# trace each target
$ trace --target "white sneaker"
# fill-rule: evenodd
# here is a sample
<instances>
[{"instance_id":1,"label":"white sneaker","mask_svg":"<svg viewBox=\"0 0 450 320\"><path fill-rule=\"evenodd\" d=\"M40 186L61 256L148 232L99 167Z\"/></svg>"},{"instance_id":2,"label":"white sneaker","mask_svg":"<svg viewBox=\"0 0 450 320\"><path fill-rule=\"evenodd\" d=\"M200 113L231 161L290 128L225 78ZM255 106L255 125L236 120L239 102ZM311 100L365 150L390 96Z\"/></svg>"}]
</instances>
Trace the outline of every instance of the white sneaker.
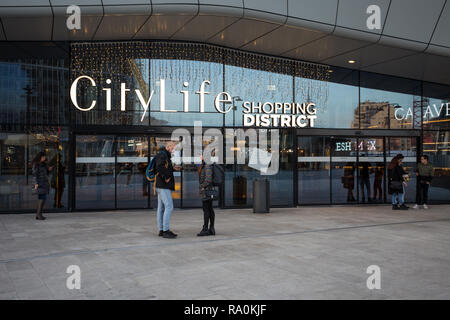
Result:
<instances>
[{"instance_id":1,"label":"white sneaker","mask_svg":"<svg viewBox=\"0 0 450 320\"><path fill-rule=\"evenodd\" d=\"M425 209L429 209L429 208L426 203L425 205L424 203L423 208Z\"/></svg>"},{"instance_id":2,"label":"white sneaker","mask_svg":"<svg viewBox=\"0 0 450 320\"><path fill-rule=\"evenodd\" d=\"M418 204L416 204L411 208L416 209L420 208L419 207Z\"/></svg>"}]
</instances>

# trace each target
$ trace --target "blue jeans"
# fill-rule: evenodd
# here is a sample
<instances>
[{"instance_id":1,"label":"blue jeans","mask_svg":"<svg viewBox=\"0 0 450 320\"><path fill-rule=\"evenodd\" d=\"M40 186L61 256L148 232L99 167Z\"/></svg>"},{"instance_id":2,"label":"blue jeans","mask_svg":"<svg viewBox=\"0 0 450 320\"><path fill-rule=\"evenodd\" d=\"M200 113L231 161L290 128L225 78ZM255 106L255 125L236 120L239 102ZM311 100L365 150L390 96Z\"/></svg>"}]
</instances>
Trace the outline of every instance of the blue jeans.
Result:
<instances>
[{"instance_id":1,"label":"blue jeans","mask_svg":"<svg viewBox=\"0 0 450 320\"><path fill-rule=\"evenodd\" d=\"M157 221L159 229L165 231L169 230L170 219L173 209L173 202L171 192L171 190L167 189L155 188L158 195Z\"/></svg>"},{"instance_id":2,"label":"blue jeans","mask_svg":"<svg viewBox=\"0 0 450 320\"><path fill-rule=\"evenodd\" d=\"M398 204L400 205L404 204L404 197L405 191L404 186L402 183L403 193L396 192L392 194L392 203L393 205L397 204L397 196L398 198Z\"/></svg>"}]
</instances>

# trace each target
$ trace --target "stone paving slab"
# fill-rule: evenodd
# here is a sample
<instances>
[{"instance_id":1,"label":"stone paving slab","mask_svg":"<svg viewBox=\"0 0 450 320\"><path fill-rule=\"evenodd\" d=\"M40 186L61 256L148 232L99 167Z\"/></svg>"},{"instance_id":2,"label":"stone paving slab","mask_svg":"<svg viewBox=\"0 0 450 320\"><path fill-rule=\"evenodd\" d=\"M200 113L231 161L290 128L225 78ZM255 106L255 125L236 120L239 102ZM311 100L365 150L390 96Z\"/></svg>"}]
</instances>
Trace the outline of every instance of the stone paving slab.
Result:
<instances>
[{"instance_id":1,"label":"stone paving slab","mask_svg":"<svg viewBox=\"0 0 450 320\"><path fill-rule=\"evenodd\" d=\"M343 206L276 208L269 214L253 214L250 209L216 210L216 237L196 237L202 225L202 212L198 210L175 210L172 216L171 229L180 235L176 240L157 237L155 210L60 213L47 214L48 220L37 222L31 214L4 214L0 216L0 299L330 299L450 299L450 205L433 206L428 210L392 211L389 205L371 206ZM378 265L381 270L381 290L369 290L366 285L368 275L365 271L369 265ZM72 264L81 268L81 289L70 290L66 287L67 269Z\"/></svg>"}]
</instances>

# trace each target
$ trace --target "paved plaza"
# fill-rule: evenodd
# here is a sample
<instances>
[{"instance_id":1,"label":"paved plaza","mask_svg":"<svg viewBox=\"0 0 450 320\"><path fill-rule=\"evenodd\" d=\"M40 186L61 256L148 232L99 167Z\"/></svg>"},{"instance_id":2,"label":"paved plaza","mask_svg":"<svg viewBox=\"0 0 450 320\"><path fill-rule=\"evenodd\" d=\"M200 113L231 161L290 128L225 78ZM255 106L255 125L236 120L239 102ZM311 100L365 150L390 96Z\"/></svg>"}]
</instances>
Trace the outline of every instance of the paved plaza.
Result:
<instances>
[{"instance_id":1,"label":"paved plaza","mask_svg":"<svg viewBox=\"0 0 450 320\"><path fill-rule=\"evenodd\" d=\"M164 239L157 236L155 210L61 213L47 214L47 221L36 221L33 214L16 214L0 215L0 299L450 299L450 205L433 206L428 210L392 211L389 205L353 206L274 208L270 214L253 214L251 209L222 210L216 209L216 237L196 237L202 226L202 213L200 209L175 210L172 216L171 229L179 235L178 239ZM81 289L68 290L66 281L70 274L65 272L70 265L79 265L81 272ZM367 289L367 268L372 265L379 266L381 273L381 289Z\"/></svg>"}]
</instances>

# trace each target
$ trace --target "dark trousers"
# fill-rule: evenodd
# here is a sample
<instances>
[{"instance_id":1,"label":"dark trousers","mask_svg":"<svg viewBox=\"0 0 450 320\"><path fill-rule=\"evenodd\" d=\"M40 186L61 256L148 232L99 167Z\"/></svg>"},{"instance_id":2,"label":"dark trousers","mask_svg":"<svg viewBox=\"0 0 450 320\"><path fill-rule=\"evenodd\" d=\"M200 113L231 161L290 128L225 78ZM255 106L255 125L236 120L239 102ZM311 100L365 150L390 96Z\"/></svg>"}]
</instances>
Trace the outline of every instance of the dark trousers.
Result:
<instances>
[{"instance_id":1,"label":"dark trousers","mask_svg":"<svg viewBox=\"0 0 450 320\"><path fill-rule=\"evenodd\" d=\"M202 201L203 205L204 219L204 223L203 227L205 230L208 229L208 223L210 228L213 227L214 227L215 213L213 207L213 200L211 199L209 200Z\"/></svg>"},{"instance_id":2,"label":"dark trousers","mask_svg":"<svg viewBox=\"0 0 450 320\"><path fill-rule=\"evenodd\" d=\"M61 208L62 206L61 202L64 190L64 188L59 188L61 189L55 189L54 200L54 207L57 208Z\"/></svg>"},{"instance_id":3,"label":"dark trousers","mask_svg":"<svg viewBox=\"0 0 450 320\"><path fill-rule=\"evenodd\" d=\"M383 193L382 190L382 179L375 179L374 182L373 189L374 187L373 196L373 200L376 200L378 193L379 200L382 200Z\"/></svg>"},{"instance_id":4,"label":"dark trousers","mask_svg":"<svg viewBox=\"0 0 450 320\"><path fill-rule=\"evenodd\" d=\"M421 183L419 182L417 183L416 194L416 203L419 205L427 204L428 202L428 194L429 184L425 183Z\"/></svg>"},{"instance_id":5,"label":"dark trousers","mask_svg":"<svg viewBox=\"0 0 450 320\"><path fill-rule=\"evenodd\" d=\"M366 178L360 178L360 184L362 199L363 203L365 200L365 196L364 187L366 187L367 191L367 199L369 202L370 198L370 180L367 176Z\"/></svg>"}]
</instances>

